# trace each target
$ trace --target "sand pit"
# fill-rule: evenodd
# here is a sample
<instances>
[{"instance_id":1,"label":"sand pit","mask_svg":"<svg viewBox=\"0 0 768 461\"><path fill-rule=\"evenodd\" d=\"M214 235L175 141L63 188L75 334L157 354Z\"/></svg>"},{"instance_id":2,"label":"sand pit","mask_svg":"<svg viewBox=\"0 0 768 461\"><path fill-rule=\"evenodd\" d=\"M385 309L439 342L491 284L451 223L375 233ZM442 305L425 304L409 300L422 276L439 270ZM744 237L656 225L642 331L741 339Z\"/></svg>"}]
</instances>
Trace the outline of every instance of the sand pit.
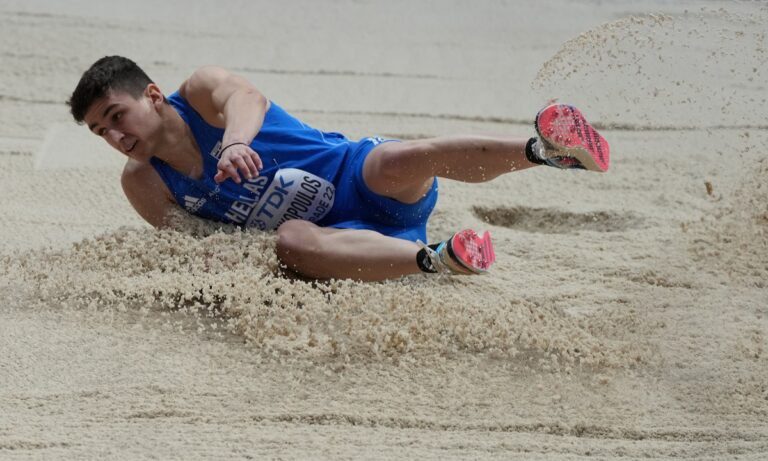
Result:
<instances>
[{"instance_id":1,"label":"sand pit","mask_svg":"<svg viewBox=\"0 0 768 461\"><path fill-rule=\"evenodd\" d=\"M305 1L285 6L231 1L220 7L172 2L154 6L162 17L146 17L148 3L107 7L94 2L5 2L0 8L3 65L0 69L0 236L0 459L586 459L764 459L768 454L768 285L768 165L763 148L768 143L766 8L761 2L583 2L547 4L374 4L338 1L321 6ZM217 63L246 75L271 98L313 125L357 137L378 134L407 139L460 132L529 135L532 116L550 97L577 104L603 129L613 148L613 168L606 176L536 168L477 186L444 181L429 233L437 238L465 225L492 230L499 260L491 276L471 278L416 276L386 283L314 282L294 278L278 267L273 235L216 227L180 216L176 230L154 231L141 222L124 199L119 187L120 161L98 160L99 146L84 141L63 105L82 71L95 59L114 52L132 57L169 92L198 65Z\"/></svg>"}]
</instances>

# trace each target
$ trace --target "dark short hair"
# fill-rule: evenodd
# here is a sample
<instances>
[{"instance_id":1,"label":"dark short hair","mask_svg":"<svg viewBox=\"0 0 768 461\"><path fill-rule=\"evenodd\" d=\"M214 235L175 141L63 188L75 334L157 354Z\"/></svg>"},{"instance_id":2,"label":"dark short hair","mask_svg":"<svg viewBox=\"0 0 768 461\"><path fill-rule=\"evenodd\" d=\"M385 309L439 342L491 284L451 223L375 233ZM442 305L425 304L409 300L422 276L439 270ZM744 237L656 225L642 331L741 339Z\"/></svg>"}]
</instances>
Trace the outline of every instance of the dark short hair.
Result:
<instances>
[{"instance_id":1,"label":"dark short hair","mask_svg":"<svg viewBox=\"0 0 768 461\"><path fill-rule=\"evenodd\" d=\"M153 82L141 68L133 61L127 58L119 56L106 56L95 62L82 76L78 84L67 103L70 107L70 111L76 122L82 123L86 113L92 104L97 100L105 96L110 90L117 91L123 91L138 99L147 86Z\"/></svg>"}]
</instances>

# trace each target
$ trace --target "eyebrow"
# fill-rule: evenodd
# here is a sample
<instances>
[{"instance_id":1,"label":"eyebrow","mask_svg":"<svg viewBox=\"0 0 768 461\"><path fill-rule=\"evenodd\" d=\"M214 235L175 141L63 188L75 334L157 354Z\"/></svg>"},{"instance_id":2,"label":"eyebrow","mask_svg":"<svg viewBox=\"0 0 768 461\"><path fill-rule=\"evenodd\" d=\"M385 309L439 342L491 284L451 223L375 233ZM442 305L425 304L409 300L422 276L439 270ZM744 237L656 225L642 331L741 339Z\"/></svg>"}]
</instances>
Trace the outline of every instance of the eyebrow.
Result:
<instances>
[{"instance_id":1,"label":"eyebrow","mask_svg":"<svg viewBox=\"0 0 768 461\"><path fill-rule=\"evenodd\" d=\"M115 107L119 104L118 103L114 103L110 105L103 111L102 118L106 117L109 112ZM89 128L92 132L96 126L99 124L95 123L94 123L89 125Z\"/></svg>"}]
</instances>

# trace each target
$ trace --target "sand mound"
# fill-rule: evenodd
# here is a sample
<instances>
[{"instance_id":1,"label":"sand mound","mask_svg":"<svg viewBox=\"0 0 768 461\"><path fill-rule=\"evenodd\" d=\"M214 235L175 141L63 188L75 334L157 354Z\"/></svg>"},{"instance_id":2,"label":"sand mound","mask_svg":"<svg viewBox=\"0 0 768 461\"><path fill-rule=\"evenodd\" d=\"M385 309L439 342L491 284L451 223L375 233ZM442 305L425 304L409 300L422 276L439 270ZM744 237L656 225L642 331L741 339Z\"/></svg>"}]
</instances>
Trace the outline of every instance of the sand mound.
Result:
<instances>
[{"instance_id":1,"label":"sand mound","mask_svg":"<svg viewBox=\"0 0 768 461\"><path fill-rule=\"evenodd\" d=\"M702 178L699 192L710 201L702 218L683 226L692 243L694 257L704 265L705 272L728 272L740 283L763 287L768 257L766 234L767 173L765 160L755 162L752 153L763 151L765 143L767 89L764 76L768 74L768 46L764 24L768 23L768 5L754 2L733 2L727 9L702 6L679 13L634 15L604 24L566 42L559 51L540 68L532 87L545 96L568 95L568 100L584 108L593 117L604 121L599 126L625 131L648 131L639 138L633 138L632 151L620 141L613 144L615 156L621 161L626 156L648 157L649 151L670 151L666 158L657 161L660 167L673 169L675 175L723 175L714 162L738 164L743 170L713 183ZM679 171L671 162L687 157L700 160L695 166L687 166L688 171ZM672 130L679 134L661 147L656 141L657 133ZM701 152L716 152L719 157L711 157ZM686 138L681 133L700 133Z\"/></svg>"},{"instance_id":2,"label":"sand mound","mask_svg":"<svg viewBox=\"0 0 768 461\"><path fill-rule=\"evenodd\" d=\"M737 283L763 288L768 287L768 218L768 159L762 159L748 172L742 185L725 199L713 192L713 197L721 199L720 205L715 212L690 225L692 247L695 258L709 270L727 272Z\"/></svg>"},{"instance_id":3,"label":"sand mound","mask_svg":"<svg viewBox=\"0 0 768 461\"><path fill-rule=\"evenodd\" d=\"M90 238L64 250L31 251L5 257L2 284L23 288L14 294L15 305L54 305L66 309L88 309L138 312L149 318L158 316L178 328L190 328L209 333L215 331L238 335L261 351L264 356L278 359L319 358L348 361L395 358L435 360L463 352L546 363L548 367L581 365L610 366L632 364L649 354L641 346L599 336L607 319L576 318L555 307L516 298L513 292L497 293L499 289L480 277L460 279L417 276L384 283L359 283L351 281L313 282L286 276L277 264L272 234L215 228L198 222L182 230L123 229ZM492 290L497 304L489 305L487 291ZM608 321L623 322L626 318L615 318Z\"/></svg>"},{"instance_id":4,"label":"sand mound","mask_svg":"<svg viewBox=\"0 0 768 461\"><path fill-rule=\"evenodd\" d=\"M767 103L764 76L768 71L768 45L764 26L768 21L768 8L764 5L740 5L735 2L729 10L702 7L696 11L685 10L682 14L650 14L629 16L588 31L565 43L559 52L542 66L532 87L546 97L568 96L568 100L589 111L593 117L611 121L607 126L628 129L698 129L710 127L766 127L766 121L755 107ZM762 91L762 97L756 96L755 90Z\"/></svg>"}]
</instances>

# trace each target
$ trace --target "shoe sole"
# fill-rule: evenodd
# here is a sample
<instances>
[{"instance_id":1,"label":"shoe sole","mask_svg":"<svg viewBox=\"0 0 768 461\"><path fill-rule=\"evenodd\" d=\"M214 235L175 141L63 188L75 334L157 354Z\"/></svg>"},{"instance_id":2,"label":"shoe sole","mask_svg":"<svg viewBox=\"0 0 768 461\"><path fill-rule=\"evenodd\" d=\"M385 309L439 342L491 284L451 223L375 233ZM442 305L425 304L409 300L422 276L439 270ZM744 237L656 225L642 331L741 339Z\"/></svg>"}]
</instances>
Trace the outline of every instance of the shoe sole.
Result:
<instances>
[{"instance_id":1,"label":"shoe sole","mask_svg":"<svg viewBox=\"0 0 768 461\"><path fill-rule=\"evenodd\" d=\"M448 248L453 257L457 261L465 268L473 273L478 274L485 273L495 261L495 254L492 243L490 233L486 231L481 238L472 230L467 229L457 233L450 239Z\"/></svg>"},{"instance_id":2,"label":"shoe sole","mask_svg":"<svg viewBox=\"0 0 768 461\"><path fill-rule=\"evenodd\" d=\"M586 120L581 112L573 106L560 104L555 104L542 109L537 115L535 122L536 131L540 138L551 145L565 156L577 159L586 170L602 172L608 171L610 160L610 148L608 143Z\"/></svg>"}]
</instances>

